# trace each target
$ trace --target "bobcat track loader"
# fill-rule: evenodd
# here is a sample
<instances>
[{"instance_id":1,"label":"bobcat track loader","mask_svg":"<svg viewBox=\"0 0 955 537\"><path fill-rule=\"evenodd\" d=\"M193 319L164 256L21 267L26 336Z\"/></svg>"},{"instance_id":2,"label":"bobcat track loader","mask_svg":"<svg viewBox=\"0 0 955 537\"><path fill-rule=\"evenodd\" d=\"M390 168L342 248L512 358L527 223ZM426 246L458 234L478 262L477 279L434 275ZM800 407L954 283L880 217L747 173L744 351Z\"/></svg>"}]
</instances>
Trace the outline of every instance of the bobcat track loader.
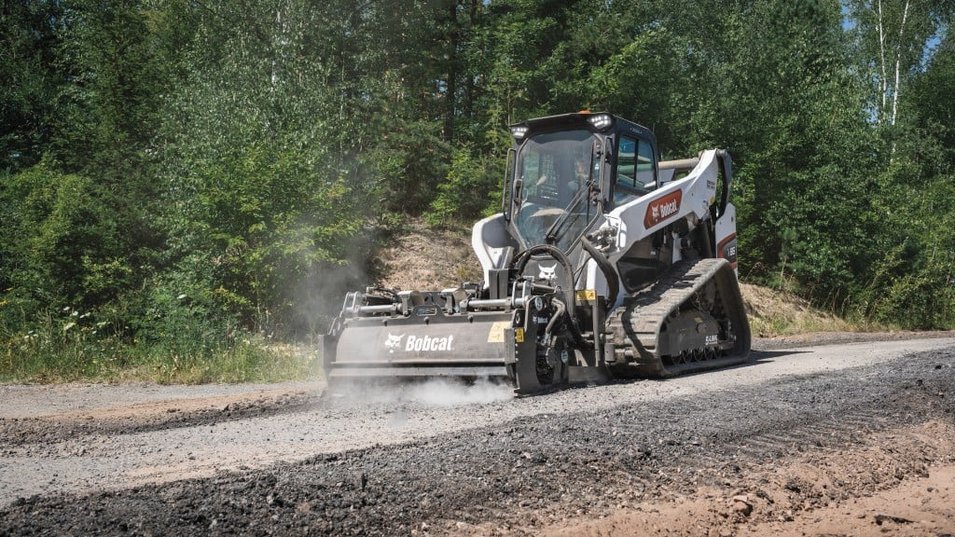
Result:
<instances>
[{"instance_id":1,"label":"bobcat track loader","mask_svg":"<svg viewBox=\"0 0 955 537\"><path fill-rule=\"evenodd\" d=\"M483 281L440 291L397 291L375 288L347 294L341 312L322 341L323 364L331 383L347 377L507 377L520 394L532 393L575 382L598 382L618 377L662 377L747 362L751 337L736 275L736 215L729 198L732 179L732 160L725 150L708 150L689 160L660 161L654 133L640 125L606 113L581 112L528 120L510 127L514 144L508 154L503 211L474 224L471 243L483 269Z\"/></svg>"}]
</instances>

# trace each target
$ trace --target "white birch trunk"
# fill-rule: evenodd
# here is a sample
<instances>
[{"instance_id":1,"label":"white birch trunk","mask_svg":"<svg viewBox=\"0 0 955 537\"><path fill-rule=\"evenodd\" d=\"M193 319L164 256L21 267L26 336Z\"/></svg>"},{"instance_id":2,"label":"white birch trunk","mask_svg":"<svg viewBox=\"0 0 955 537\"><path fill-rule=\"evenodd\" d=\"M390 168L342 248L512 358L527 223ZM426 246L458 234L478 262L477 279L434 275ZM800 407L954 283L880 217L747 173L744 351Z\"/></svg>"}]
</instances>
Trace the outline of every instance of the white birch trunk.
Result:
<instances>
[{"instance_id":1,"label":"white birch trunk","mask_svg":"<svg viewBox=\"0 0 955 537\"><path fill-rule=\"evenodd\" d=\"M896 47L895 77L894 81L892 114L890 124L895 125L897 117L897 113L900 78L900 64L902 49L902 45L905 25L907 20L907 15L910 5L910 0L906 0L903 12L902 20L899 31L899 38Z\"/></svg>"},{"instance_id":2,"label":"white birch trunk","mask_svg":"<svg viewBox=\"0 0 955 537\"><path fill-rule=\"evenodd\" d=\"M888 88L886 73L885 46L885 41L883 21L882 1L878 0L878 24L880 55L880 62L881 72L880 83L881 105L879 109L879 122L882 123L885 118L886 104Z\"/></svg>"}]
</instances>

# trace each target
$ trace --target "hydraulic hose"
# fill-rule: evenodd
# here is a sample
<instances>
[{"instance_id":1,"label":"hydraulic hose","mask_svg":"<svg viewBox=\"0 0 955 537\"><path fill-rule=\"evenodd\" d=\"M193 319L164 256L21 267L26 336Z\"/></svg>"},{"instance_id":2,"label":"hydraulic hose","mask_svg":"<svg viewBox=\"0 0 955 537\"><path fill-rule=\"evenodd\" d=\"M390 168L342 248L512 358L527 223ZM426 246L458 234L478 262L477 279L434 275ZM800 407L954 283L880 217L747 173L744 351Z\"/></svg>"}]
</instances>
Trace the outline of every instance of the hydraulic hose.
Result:
<instances>
[{"instance_id":1,"label":"hydraulic hose","mask_svg":"<svg viewBox=\"0 0 955 537\"><path fill-rule=\"evenodd\" d=\"M545 336L548 341L555 326L563 316L566 310L566 307L563 302L557 299L552 299L551 303L555 306L556 310L555 314L552 316L545 329Z\"/></svg>"},{"instance_id":2,"label":"hydraulic hose","mask_svg":"<svg viewBox=\"0 0 955 537\"><path fill-rule=\"evenodd\" d=\"M558 322L565 317L566 311L566 306L562 301L556 298L552 298L551 303L557 310L551 318L545 328L545 337L548 342L552 333ZM585 341L576 323L575 319L567 315L568 322L567 329L577 348L582 349L592 348L591 344Z\"/></svg>"},{"instance_id":3,"label":"hydraulic hose","mask_svg":"<svg viewBox=\"0 0 955 537\"><path fill-rule=\"evenodd\" d=\"M567 310L575 325L576 323L575 313L576 303L575 288L573 278L574 271L572 265L564 253L559 249L554 246L541 244L531 247L520 254L514 261L514 266L518 274L522 274L527 264L533 255L541 253L546 253L559 262L564 270L564 294L568 299Z\"/></svg>"},{"instance_id":4,"label":"hydraulic hose","mask_svg":"<svg viewBox=\"0 0 955 537\"><path fill-rule=\"evenodd\" d=\"M536 254L545 253L552 257L561 264L564 270L564 294L567 298L568 304L555 300L559 304L556 308L565 310L553 316L546 329L545 334L553 329L558 321L565 313L568 320L568 330L577 347L581 349L589 348L578 326L575 314L576 300L576 292L574 284L573 267L564 253L559 249L551 245L536 245L521 253L514 261L513 266L519 274L523 272L531 257Z\"/></svg>"},{"instance_id":5,"label":"hydraulic hose","mask_svg":"<svg viewBox=\"0 0 955 537\"><path fill-rule=\"evenodd\" d=\"M606 307L608 312L612 309L617 299L619 293L620 285L619 278L608 258L599 250L585 237L581 237L581 244L583 248L597 264L607 281L608 287L608 298Z\"/></svg>"}]
</instances>

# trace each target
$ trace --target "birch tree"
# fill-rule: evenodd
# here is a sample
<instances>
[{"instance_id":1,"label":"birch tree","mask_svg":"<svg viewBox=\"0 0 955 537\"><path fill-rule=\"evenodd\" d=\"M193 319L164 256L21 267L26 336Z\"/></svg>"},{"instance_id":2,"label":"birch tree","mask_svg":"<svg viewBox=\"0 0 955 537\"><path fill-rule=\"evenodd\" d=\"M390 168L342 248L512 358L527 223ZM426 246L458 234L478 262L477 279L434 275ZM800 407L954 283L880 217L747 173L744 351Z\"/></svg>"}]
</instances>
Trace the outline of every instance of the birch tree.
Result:
<instances>
[{"instance_id":1,"label":"birch tree","mask_svg":"<svg viewBox=\"0 0 955 537\"><path fill-rule=\"evenodd\" d=\"M934 52L935 47L947 31L955 6L951 0L850 0L848 4L849 28L856 41L862 68L873 89L871 117L880 125L894 126L899 120L899 100L914 74L922 70Z\"/></svg>"}]
</instances>

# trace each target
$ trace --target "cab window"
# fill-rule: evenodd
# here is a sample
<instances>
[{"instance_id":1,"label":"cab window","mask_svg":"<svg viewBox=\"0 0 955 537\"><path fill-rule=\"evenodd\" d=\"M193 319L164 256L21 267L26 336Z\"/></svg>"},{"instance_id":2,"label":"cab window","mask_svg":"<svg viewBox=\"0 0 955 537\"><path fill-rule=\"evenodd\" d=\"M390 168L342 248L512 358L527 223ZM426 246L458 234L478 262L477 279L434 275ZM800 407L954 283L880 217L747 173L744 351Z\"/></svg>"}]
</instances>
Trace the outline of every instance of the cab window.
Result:
<instances>
[{"instance_id":1,"label":"cab window","mask_svg":"<svg viewBox=\"0 0 955 537\"><path fill-rule=\"evenodd\" d=\"M616 177L614 194L615 204L623 203L647 193L656 188L654 169L654 155L652 145L646 141L622 135L618 144Z\"/></svg>"}]
</instances>

